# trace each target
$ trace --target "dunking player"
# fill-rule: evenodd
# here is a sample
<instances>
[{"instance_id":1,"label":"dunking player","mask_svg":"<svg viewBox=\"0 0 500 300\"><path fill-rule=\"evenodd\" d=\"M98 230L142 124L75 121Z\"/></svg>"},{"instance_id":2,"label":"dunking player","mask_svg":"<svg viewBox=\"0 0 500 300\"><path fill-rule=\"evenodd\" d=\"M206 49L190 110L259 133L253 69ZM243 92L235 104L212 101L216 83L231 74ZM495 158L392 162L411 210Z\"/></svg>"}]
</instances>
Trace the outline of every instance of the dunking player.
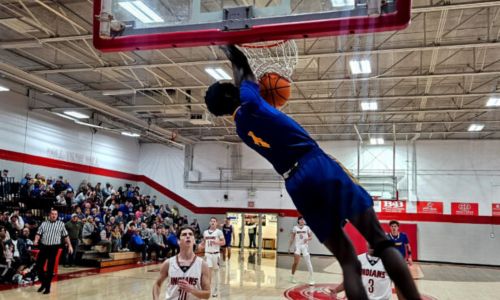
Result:
<instances>
[{"instance_id":1,"label":"dunking player","mask_svg":"<svg viewBox=\"0 0 500 300\"><path fill-rule=\"evenodd\" d=\"M166 296L166 300L185 300L206 299L210 299L210 273L207 264L193 252L193 244L195 243L194 230L190 227L184 226L180 228L178 236L180 247L180 253L170 258L163 263L160 270L160 275L153 287L153 300L160 300L159 296L163 282L168 278L168 284Z\"/></svg>"},{"instance_id":2,"label":"dunking player","mask_svg":"<svg viewBox=\"0 0 500 300\"><path fill-rule=\"evenodd\" d=\"M320 241L335 255L342 267L347 295L349 299L368 299L360 278L361 268L352 245L342 228L347 218L359 230L375 250L375 255L381 258L387 270L407 300L420 299L420 295L405 263L398 251L393 247L393 243L386 238L374 211L371 197L345 170L341 165L321 150L318 145L298 123L270 105L260 96L258 84L245 55L234 45L222 47L228 59L232 62L235 84L218 82L210 86L205 97L207 107L211 113L217 116L232 115L235 121L237 134L249 146L269 161L280 175L284 176L286 188L294 203Z\"/></svg>"},{"instance_id":3,"label":"dunking player","mask_svg":"<svg viewBox=\"0 0 500 300\"><path fill-rule=\"evenodd\" d=\"M229 217L227 217L222 227L223 235L224 233L225 244L222 248L222 257L224 262L226 261L226 257L227 257L227 261L229 261L231 257L231 241L234 240L234 231L233 226Z\"/></svg>"},{"instance_id":4,"label":"dunking player","mask_svg":"<svg viewBox=\"0 0 500 300\"><path fill-rule=\"evenodd\" d=\"M203 234L203 240L205 244L205 258L209 268L211 272L211 276L214 282L212 290L212 296L217 297L219 282L219 271L220 249L221 246L225 245L224 235L223 235L222 231L217 228L217 220L214 216L210 220L210 225L209 229L205 230Z\"/></svg>"},{"instance_id":5,"label":"dunking player","mask_svg":"<svg viewBox=\"0 0 500 300\"><path fill-rule=\"evenodd\" d=\"M293 227L289 244L289 251L294 241L294 261L292 266L290 282L296 283L295 274L298 264L302 255L306 263L309 274L309 285L314 285L313 274L313 269L309 252L308 247L308 243L312 238L312 232L309 227L305 223L304 219L301 215L298 219L298 224Z\"/></svg>"},{"instance_id":6,"label":"dunking player","mask_svg":"<svg viewBox=\"0 0 500 300\"><path fill-rule=\"evenodd\" d=\"M373 256L373 249L369 248L367 253L364 253L357 256L361 264L362 272L361 270L363 284L370 300L392 300L392 289L391 280L386 271L380 258ZM344 283L341 284L331 291L335 298L337 294L344 290Z\"/></svg>"}]
</instances>

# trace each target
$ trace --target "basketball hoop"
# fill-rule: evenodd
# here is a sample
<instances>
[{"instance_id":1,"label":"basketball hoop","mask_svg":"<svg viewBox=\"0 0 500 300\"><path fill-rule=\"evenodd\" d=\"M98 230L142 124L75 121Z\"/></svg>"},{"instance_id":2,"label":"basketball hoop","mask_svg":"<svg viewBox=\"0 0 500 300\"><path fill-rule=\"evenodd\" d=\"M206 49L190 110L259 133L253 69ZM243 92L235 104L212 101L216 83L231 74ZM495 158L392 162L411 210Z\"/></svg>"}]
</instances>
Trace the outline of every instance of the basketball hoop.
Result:
<instances>
[{"instance_id":1,"label":"basketball hoop","mask_svg":"<svg viewBox=\"0 0 500 300\"><path fill-rule=\"evenodd\" d=\"M248 59L251 68L258 79L260 79L264 74L271 73L276 73L292 82L291 78L298 61L298 52L296 43L292 40L283 40L279 41L263 42L239 45L242 50Z\"/></svg>"}]
</instances>

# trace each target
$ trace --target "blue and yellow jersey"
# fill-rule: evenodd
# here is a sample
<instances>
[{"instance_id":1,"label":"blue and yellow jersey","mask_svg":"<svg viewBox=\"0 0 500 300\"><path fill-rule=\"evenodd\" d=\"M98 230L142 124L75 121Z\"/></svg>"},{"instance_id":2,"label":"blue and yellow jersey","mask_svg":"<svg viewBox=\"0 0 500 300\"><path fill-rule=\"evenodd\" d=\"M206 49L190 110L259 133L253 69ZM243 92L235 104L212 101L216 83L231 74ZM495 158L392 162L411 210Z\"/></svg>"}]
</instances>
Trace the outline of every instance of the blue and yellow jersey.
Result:
<instances>
[{"instance_id":1,"label":"blue and yellow jersey","mask_svg":"<svg viewBox=\"0 0 500 300\"><path fill-rule=\"evenodd\" d=\"M260 96L258 83L250 81L242 81L240 88L240 95L241 105L235 112L233 116L235 120L237 133L244 143L256 151L270 162L278 173L282 174L289 170L301 157L312 149L319 148L317 144L301 126L295 121L269 104Z\"/></svg>"}]
</instances>

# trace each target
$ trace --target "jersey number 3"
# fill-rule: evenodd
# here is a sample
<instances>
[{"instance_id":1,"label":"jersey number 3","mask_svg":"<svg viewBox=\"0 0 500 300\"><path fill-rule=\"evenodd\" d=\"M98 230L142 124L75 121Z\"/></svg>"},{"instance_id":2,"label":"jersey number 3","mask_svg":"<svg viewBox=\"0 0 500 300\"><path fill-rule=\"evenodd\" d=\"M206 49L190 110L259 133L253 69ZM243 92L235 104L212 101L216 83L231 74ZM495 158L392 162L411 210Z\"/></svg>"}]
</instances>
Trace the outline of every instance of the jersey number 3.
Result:
<instances>
[{"instance_id":1,"label":"jersey number 3","mask_svg":"<svg viewBox=\"0 0 500 300\"><path fill-rule=\"evenodd\" d=\"M369 279L368 282L368 291L371 295L374 291L374 281L373 279Z\"/></svg>"}]
</instances>

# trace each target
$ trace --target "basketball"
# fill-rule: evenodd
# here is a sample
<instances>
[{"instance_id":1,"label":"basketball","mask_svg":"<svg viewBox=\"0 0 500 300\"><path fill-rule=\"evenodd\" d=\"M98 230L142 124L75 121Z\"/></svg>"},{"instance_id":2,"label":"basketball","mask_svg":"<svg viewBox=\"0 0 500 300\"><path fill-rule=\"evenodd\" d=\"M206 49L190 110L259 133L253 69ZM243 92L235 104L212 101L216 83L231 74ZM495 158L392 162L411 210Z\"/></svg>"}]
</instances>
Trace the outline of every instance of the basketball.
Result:
<instances>
[{"instance_id":1,"label":"basketball","mask_svg":"<svg viewBox=\"0 0 500 300\"><path fill-rule=\"evenodd\" d=\"M260 87L260 94L268 103L277 108L283 106L289 98L291 93L291 84L289 80L276 73L266 73L261 77L259 81Z\"/></svg>"}]
</instances>

